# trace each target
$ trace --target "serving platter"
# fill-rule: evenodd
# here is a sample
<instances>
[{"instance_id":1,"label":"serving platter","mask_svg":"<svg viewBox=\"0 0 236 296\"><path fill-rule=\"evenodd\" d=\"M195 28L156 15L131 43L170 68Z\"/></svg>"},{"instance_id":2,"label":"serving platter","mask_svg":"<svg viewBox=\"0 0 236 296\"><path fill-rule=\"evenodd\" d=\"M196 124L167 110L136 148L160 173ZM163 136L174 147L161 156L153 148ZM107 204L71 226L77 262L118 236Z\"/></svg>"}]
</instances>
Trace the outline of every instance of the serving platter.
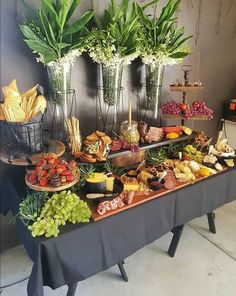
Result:
<instances>
[{"instance_id":1,"label":"serving platter","mask_svg":"<svg viewBox=\"0 0 236 296\"><path fill-rule=\"evenodd\" d=\"M27 179L27 174L25 177L25 181L28 187L36 191L47 192L53 192L62 191L67 189L73 186L79 182L80 178L80 174L78 172L78 174L73 181L69 182L67 182L63 183L63 185L56 187L53 186L49 184L45 186L40 186L37 184L31 184Z\"/></svg>"},{"instance_id":2,"label":"serving platter","mask_svg":"<svg viewBox=\"0 0 236 296\"><path fill-rule=\"evenodd\" d=\"M8 154L7 152L10 147L8 146L4 147L1 151L0 154L0 158L4 163L13 165L22 166L26 166L33 165L37 163L37 161L41 159L45 153L53 153L58 157L62 156L65 152L65 146L62 142L55 140L47 140L44 146L44 150L41 152L26 156L23 155L21 158L17 158L11 159Z\"/></svg>"},{"instance_id":3,"label":"serving platter","mask_svg":"<svg viewBox=\"0 0 236 296\"><path fill-rule=\"evenodd\" d=\"M124 207L116 209L117 210L108 211L103 215L99 215L96 210L97 206L96 204L90 205L90 206L92 213L92 218L94 221L98 221L119 213L149 201L158 198L160 198L169 193L180 189L204 180L208 178L211 178L226 171L228 169L224 167L222 171L218 171L217 174L212 175L208 177L198 177L195 181L191 183L187 182L181 182L177 181L177 185L175 189L169 190L162 188L157 191L150 191L148 195L139 192L139 193L134 196L132 204L128 205L126 204Z\"/></svg>"}]
</instances>

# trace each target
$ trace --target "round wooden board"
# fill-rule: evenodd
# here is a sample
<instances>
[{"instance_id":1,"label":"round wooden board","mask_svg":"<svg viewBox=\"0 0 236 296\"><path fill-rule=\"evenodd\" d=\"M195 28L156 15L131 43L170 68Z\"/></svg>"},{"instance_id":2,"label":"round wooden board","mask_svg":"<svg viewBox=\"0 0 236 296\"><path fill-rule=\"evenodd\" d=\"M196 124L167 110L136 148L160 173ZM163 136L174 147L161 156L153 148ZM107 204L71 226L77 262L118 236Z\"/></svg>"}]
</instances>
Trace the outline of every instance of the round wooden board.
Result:
<instances>
[{"instance_id":1,"label":"round wooden board","mask_svg":"<svg viewBox=\"0 0 236 296\"><path fill-rule=\"evenodd\" d=\"M18 159L13 159L9 161L8 157L5 153L1 151L0 156L1 161L8 164L22 166L34 165L39 160L43 157L44 153L53 153L58 157L62 156L65 152L65 146L62 142L55 140L48 140L48 147L47 151L44 151L40 153L36 153L28 156L29 157L26 157L33 163L31 164L26 160L26 158ZM5 150L5 152L7 148L6 146Z\"/></svg>"},{"instance_id":2,"label":"round wooden board","mask_svg":"<svg viewBox=\"0 0 236 296\"><path fill-rule=\"evenodd\" d=\"M54 187L50 185L45 186L43 187L38 185L34 185L28 182L25 175L25 181L28 187L36 191L47 192L55 192L65 190L73 186L77 183L79 182L80 178L80 174L78 174L78 175L75 179L75 180L71 182L67 182L62 185L58 187Z\"/></svg>"}]
</instances>

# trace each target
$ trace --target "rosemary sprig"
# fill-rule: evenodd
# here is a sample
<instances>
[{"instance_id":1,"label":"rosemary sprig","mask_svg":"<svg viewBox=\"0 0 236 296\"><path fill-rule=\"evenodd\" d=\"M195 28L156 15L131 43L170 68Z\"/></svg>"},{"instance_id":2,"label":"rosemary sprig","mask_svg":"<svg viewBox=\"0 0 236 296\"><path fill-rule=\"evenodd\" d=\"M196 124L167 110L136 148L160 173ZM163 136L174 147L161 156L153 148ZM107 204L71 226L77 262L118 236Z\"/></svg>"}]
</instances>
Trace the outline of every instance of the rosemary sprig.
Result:
<instances>
[{"instance_id":1,"label":"rosemary sprig","mask_svg":"<svg viewBox=\"0 0 236 296\"><path fill-rule=\"evenodd\" d=\"M13 221L15 222L18 217L21 220L23 224L27 226L32 222L36 221L37 218L40 214L42 208L49 197L48 193L46 192L28 192L24 200L20 203L19 207L19 211L17 215L15 216Z\"/></svg>"}]
</instances>

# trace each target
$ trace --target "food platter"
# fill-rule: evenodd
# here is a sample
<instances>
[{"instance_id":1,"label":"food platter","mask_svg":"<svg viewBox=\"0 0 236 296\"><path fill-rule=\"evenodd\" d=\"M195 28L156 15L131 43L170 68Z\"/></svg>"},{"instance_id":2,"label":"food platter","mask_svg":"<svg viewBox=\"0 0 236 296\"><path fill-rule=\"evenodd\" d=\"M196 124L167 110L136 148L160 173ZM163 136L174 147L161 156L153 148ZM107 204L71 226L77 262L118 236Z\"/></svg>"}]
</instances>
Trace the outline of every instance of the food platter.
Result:
<instances>
[{"instance_id":1,"label":"food platter","mask_svg":"<svg viewBox=\"0 0 236 296\"><path fill-rule=\"evenodd\" d=\"M160 198L169 193L191 185L195 183L197 183L206 179L214 177L216 175L212 175L209 177L199 177L195 180L196 181L191 183L189 182L181 182L177 181L177 186L173 189L170 190L163 188L155 192L151 192L150 191L148 195L142 194L138 194L134 196L133 201L130 205L126 204L124 207L111 211L106 212L104 215L99 215L96 210L95 204L92 208L92 218L94 221L98 221L106 218L118 213L122 212L126 210L142 204L157 198ZM227 170L227 168L225 168L221 171L217 172L216 176L217 175L220 174Z\"/></svg>"},{"instance_id":2,"label":"food platter","mask_svg":"<svg viewBox=\"0 0 236 296\"><path fill-rule=\"evenodd\" d=\"M78 172L78 174L72 182L66 182L62 185L57 187L55 187L49 184L45 186L39 186L37 183L36 185L32 184L27 180L27 176L25 177L25 181L28 187L36 191L47 192L55 192L65 190L73 186L79 182L80 178L80 174Z\"/></svg>"},{"instance_id":3,"label":"food platter","mask_svg":"<svg viewBox=\"0 0 236 296\"><path fill-rule=\"evenodd\" d=\"M4 163L9 164L20 166L24 166L33 165L39 160L43 157L44 153L53 153L58 157L62 156L65 152L65 146L62 142L55 140L47 140L45 143L44 147L44 151L27 156L28 157L24 156L22 158L10 159L7 153L9 146L5 147L0 153L0 158Z\"/></svg>"}]
</instances>

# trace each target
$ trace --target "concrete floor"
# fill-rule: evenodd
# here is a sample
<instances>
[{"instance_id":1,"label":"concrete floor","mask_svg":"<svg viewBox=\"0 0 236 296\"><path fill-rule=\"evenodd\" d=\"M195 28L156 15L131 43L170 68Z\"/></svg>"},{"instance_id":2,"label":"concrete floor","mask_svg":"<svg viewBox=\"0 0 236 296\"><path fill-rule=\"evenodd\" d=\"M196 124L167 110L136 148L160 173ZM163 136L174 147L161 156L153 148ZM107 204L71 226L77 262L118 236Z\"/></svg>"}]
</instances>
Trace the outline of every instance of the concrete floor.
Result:
<instances>
[{"instance_id":1,"label":"concrete floor","mask_svg":"<svg viewBox=\"0 0 236 296\"><path fill-rule=\"evenodd\" d=\"M172 234L168 234L155 242L149 245L127 258L125 267L129 277L129 282L126 283L121 280L117 266L79 283L76 295L79 296L119 296L200 296L236 296L236 201L215 211L217 219L216 221L217 231L216 235L210 233L207 228L207 221L206 217L199 218L192 221L186 226L178 249L175 258L171 258L166 254ZM20 247L10 257L5 255L2 261L3 281L6 283L11 281L13 277L17 280L26 276L30 269L31 264ZM25 281L2 290L1 296L26 296L26 291L27 279ZM45 296L65 296L67 290L65 286L55 291L45 287ZM10 266L8 263L8 270L5 264L13 261Z\"/></svg>"}]
</instances>

